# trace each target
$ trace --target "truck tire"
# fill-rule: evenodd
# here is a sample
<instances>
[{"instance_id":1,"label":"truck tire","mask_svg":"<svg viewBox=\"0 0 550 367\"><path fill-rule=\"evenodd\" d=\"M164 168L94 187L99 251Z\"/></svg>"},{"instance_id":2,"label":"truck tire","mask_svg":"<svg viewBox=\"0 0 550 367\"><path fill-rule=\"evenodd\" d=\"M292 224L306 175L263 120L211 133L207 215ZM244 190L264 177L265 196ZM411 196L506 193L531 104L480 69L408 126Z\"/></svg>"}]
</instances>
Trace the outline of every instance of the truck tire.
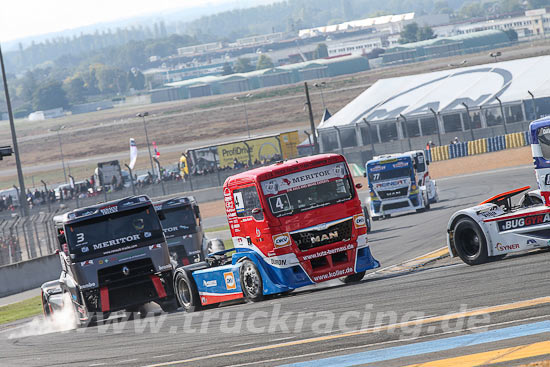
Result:
<instances>
[{"instance_id":1,"label":"truck tire","mask_svg":"<svg viewBox=\"0 0 550 367\"><path fill-rule=\"evenodd\" d=\"M366 271L362 271L357 273L340 278L338 279L342 282L347 284L350 283L358 282L360 281L364 278Z\"/></svg>"},{"instance_id":2,"label":"truck tire","mask_svg":"<svg viewBox=\"0 0 550 367\"><path fill-rule=\"evenodd\" d=\"M263 291L263 284L261 275L257 267L252 261L248 260L244 260L240 268L240 278L241 286L243 293L245 299L252 302L258 302L264 299Z\"/></svg>"},{"instance_id":3,"label":"truck tire","mask_svg":"<svg viewBox=\"0 0 550 367\"><path fill-rule=\"evenodd\" d=\"M484 263L488 261L488 252L486 238L478 224L469 218L461 218L455 225L453 231L454 233L453 240L455 248L460 258L468 265L476 265Z\"/></svg>"},{"instance_id":4,"label":"truck tire","mask_svg":"<svg viewBox=\"0 0 550 367\"><path fill-rule=\"evenodd\" d=\"M202 307L200 299L196 285L194 281L190 272L184 269L179 269L176 273L174 281L174 290L176 294L178 303L183 307L186 312L194 312L200 310Z\"/></svg>"}]
</instances>

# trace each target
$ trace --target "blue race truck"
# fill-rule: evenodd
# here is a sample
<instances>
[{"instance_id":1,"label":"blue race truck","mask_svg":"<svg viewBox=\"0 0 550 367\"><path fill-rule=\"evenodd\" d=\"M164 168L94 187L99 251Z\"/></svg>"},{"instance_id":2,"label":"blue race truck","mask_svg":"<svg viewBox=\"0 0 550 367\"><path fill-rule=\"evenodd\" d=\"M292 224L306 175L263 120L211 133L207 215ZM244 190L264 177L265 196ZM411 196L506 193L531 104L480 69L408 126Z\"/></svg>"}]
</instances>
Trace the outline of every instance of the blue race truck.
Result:
<instances>
[{"instance_id":1,"label":"blue race truck","mask_svg":"<svg viewBox=\"0 0 550 367\"><path fill-rule=\"evenodd\" d=\"M374 220L389 217L393 214L415 210L419 212L429 209L431 203L437 202L438 196L436 182L430 178L427 162L423 151L411 151L409 152L377 156L367 162L365 174L368 180L369 194L365 201L366 212Z\"/></svg>"}]
</instances>

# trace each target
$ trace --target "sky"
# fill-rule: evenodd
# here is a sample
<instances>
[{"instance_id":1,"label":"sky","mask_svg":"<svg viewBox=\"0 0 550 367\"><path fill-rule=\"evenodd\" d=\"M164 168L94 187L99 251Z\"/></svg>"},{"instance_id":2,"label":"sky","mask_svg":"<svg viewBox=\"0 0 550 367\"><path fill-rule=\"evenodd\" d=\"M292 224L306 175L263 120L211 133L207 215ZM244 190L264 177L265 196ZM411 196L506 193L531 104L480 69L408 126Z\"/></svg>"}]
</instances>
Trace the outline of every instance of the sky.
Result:
<instances>
[{"instance_id":1,"label":"sky","mask_svg":"<svg viewBox=\"0 0 550 367\"><path fill-rule=\"evenodd\" d=\"M2 0L0 7L0 42L11 41L16 39L90 25L97 23L122 19L173 9L181 9L198 6L202 6L206 3L213 3L218 4L230 1L228 0L116 0Z\"/></svg>"}]
</instances>

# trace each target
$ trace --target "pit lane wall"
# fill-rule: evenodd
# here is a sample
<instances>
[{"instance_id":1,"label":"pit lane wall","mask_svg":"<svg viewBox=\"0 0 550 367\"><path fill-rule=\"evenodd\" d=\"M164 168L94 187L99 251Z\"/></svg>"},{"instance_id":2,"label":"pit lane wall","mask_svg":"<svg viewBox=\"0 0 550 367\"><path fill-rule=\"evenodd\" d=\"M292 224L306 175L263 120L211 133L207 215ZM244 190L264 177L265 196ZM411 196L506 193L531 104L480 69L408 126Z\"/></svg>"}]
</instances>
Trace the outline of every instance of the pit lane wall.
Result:
<instances>
[{"instance_id":1,"label":"pit lane wall","mask_svg":"<svg viewBox=\"0 0 550 367\"><path fill-rule=\"evenodd\" d=\"M526 130L525 132L519 132L502 135L465 142L459 142L459 143L433 147L425 150L429 161L439 161L497 151L525 146L530 144L529 138L529 134Z\"/></svg>"},{"instance_id":2,"label":"pit lane wall","mask_svg":"<svg viewBox=\"0 0 550 367\"><path fill-rule=\"evenodd\" d=\"M59 278L61 271L61 266L58 254L53 254L0 267L0 297L3 297L40 287L42 283Z\"/></svg>"}]
</instances>

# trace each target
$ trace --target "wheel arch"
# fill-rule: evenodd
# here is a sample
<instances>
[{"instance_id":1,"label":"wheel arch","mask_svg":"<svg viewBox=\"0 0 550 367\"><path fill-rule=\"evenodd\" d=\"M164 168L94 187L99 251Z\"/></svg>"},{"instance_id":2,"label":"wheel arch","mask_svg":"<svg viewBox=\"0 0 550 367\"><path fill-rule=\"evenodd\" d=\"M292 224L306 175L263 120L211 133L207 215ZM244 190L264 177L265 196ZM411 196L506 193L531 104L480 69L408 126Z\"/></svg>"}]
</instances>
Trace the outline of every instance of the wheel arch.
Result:
<instances>
[{"instance_id":1,"label":"wheel arch","mask_svg":"<svg viewBox=\"0 0 550 367\"><path fill-rule=\"evenodd\" d=\"M479 221L475 216L470 213L466 211L459 211L452 216L449 222L447 229L447 245L452 258L458 256L455 246L454 241L454 228L459 221L466 218L471 220L476 223L485 237L485 240L487 244L488 256L493 256L491 243L492 242L488 233L485 226L481 223Z\"/></svg>"},{"instance_id":2,"label":"wheel arch","mask_svg":"<svg viewBox=\"0 0 550 367\"><path fill-rule=\"evenodd\" d=\"M264 295L275 294L284 292L293 289L285 284L280 283L276 281L277 277L274 273L274 269L269 265L265 259L255 252L251 251L250 252L246 252L240 252L233 255L234 257L233 263L236 264L242 263L243 261L248 260L252 261L258 269L262 277L263 289Z\"/></svg>"}]
</instances>

